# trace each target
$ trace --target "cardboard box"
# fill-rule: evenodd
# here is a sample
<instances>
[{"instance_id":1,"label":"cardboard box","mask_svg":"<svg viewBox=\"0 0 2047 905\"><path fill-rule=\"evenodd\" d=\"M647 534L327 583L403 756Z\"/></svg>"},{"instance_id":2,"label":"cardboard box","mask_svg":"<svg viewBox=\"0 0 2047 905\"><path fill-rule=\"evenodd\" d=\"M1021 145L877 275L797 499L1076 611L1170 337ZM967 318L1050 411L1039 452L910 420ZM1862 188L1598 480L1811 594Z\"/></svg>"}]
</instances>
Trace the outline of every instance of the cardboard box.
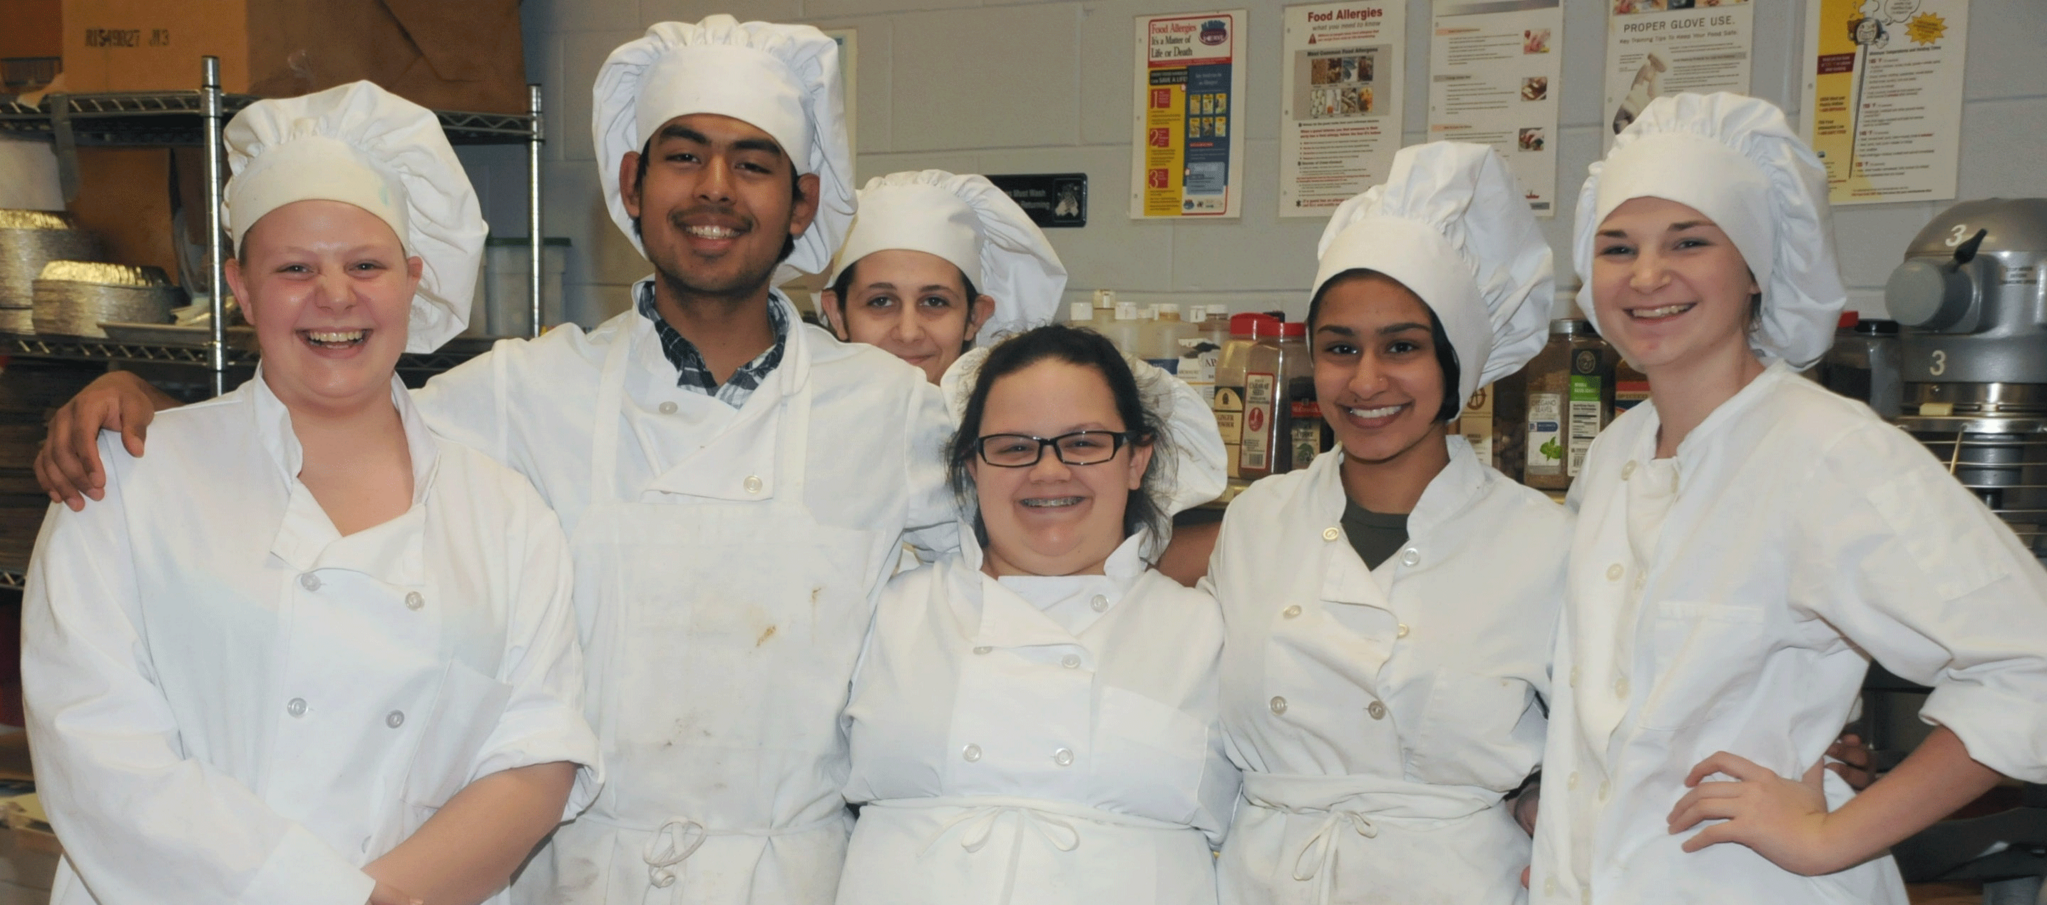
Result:
<instances>
[{"instance_id":1,"label":"cardboard box","mask_svg":"<svg viewBox=\"0 0 2047 905\"><path fill-rule=\"evenodd\" d=\"M117 91L188 90L199 87L201 56L220 56L224 91L268 97L294 96L365 78L424 106L440 110L522 113L528 109L518 0L63 0L62 51L66 91L81 93Z\"/></svg>"},{"instance_id":2,"label":"cardboard box","mask_svg":"<svg viewBox=\"0 0 2047 905\"><path fill-rule=\"evenodd\" d=\"M59 27L61 19L61 0L0 0L0 44L0 59L55 57L61 55Z\"/></svg>"}]
</instances>

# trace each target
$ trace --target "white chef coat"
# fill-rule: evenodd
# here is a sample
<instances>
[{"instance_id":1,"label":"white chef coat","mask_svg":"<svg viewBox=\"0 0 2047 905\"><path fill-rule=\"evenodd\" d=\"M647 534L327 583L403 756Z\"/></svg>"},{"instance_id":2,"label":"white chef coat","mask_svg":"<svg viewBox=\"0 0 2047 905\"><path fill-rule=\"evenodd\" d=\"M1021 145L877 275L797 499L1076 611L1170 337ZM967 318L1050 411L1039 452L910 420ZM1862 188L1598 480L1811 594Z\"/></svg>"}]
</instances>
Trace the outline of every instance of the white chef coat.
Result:
<instances>
[{"instance_id":1,"label":"white chef coat","mask_svg":"<svg viewBox=\"0 0 2047 905\"><path fill-rule=\"evenodd\" d=\"M1141 557L1146 531L1125 540L1106 563L1104 576L992 578L982 573L978 547L894 578L884 594L847 713L853 753L846 799L864 805L849 848L839 905L1071 903L1075 905L1194 905L1216 901L1211 845L1221 840L1237 788L1237 774L1225 755L1216 718L1216 662L1224 636L1213 598L1151 570Z\"/></svg>"},{"instance_id":2,"label":"white chef coat","mask_svg":"<svg viewBox=\"0 0 2047 905\"><path fill-rule=\"evenodd\" d=\"M1554 702L1532 876L1533 902L1672 903L1904 903L1902 884L1888 855L1832 875L1808 878L1782 870L1744 846L1726 843L1687 855L1665 825L1691 768L1723 749L1793 779L1819 761L1844 724L1871 656L1900 676L1935 687L1921 718L1954 729L1978 762L2031 782L2047 777L2047 574L2001 522L1955 481L1926 449L1861 405L1799 378L1779 362L1722 405L1682 441L1673 460L1652 461L1661 420L1648 402L1616 420L1594 443L1569 501L1578 514L1568 580L1569 597L1554 667L1563 684ZM1844 782L1826 774L1827 798L1836 808L1853 795ZM1635 544L1653 547L1644 567L1636 564ZM1635 487L1660 477L1675 487Z\"/></svg>"},{"instance_id":3,"label":"white chef coat","mask_svg":"<svg viewBox=\"0 0 2047 905\"><path fill-rule=\"evenodd\" d=\"M101 436L107 496L77 513L53 505L31 562L24 616L22 675L39 792L67 852L54 882L53 902L363 903L374 883L358 869L403 841L468 781L505 769L557 761L597 764L597 742L581 714L581 660L574 633L567 544L552 514L526 481L471 449L437 439L422 423L398 380L391 381L413 467L413 505L392 521L343 537L298 477L302 458L288 412L259 376L219 399L161 414L151 428L147 458L130 458L114 433ZM597 776L581 767L563 819L593 800Z\"/></svg>"},{"instance_id":4,"label":"white chef coat","mask_svg":"<svg viewBox=\"0 0 2047 905\"><path fill-rule=\"evenodd\" d=\"M839 718L874 605L907 530L920 547L944 550L956 543L955 515L939 452L952 427L939 395L918 370L873 347L839 342L785 308L791 324L783 359L740 408L679 386L650 320L630 310L589 332L561 327L538 339L500 341L491 352L432 380L416 396L429 421L531 477L569 531L576 567L575 605L589 662L585 701L607 762L607 786L590 810L560 831L514 885L515 900L546 903L651 902L822 905L833 900L851 822L840 794L848 767Z\"/></svg>"},{"instance_id":5,"label":"white chef coat","mask_svg":"<svg viewBox=\"0 0 2047 905\"><path fill-rule=\"evenodd\" d=\"M1561 598L1569 519L1562 507L1481 463L1461 437L1449 436L1449 465L1428 484L1408 519L1409 542L1376 569L1368 569L1339 527L1345 504L1341 447L1320 455L1306 469L1260 480L1233 501L1226 514L1206 582L1221 604L1228 632L1222 662L1223 720L1230 756L1244 771L1243 801L1218 865L1223 903L1391 902L1396 903L1502 903L1518 901L1530 843L1502 800L1536 768L1542 748L1548 657Z\"/></svg>"}]
</instances>

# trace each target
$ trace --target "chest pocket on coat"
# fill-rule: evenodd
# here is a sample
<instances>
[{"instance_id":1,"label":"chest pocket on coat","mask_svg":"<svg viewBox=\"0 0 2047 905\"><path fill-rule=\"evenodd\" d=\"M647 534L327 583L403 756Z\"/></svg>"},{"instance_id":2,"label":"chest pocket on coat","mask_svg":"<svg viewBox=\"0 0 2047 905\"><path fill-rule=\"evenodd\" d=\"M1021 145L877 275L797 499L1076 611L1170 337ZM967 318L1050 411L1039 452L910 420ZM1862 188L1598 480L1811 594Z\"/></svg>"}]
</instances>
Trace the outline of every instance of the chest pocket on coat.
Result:
<instances>
[{"instance_id":1,"label":"chest pocket on coat","mask_svg":"<svg viewBox=\"0 0 2047 905\"><path fill-rule=\"evenodd\" d=\"M513 688L457 660L449 664L433 705L423 726L405 782L402 798L411 811L405 833L408 837L432 812L442 806L468 783L485 745L502 720Z\"/></svg>"},{"instance_id":2,"label":"chest pocket on coat","mask_svg":"<svg viewBox=\"0 0 2047 905\"><path fill-rule=\"evenodd\" d=\"M1675 730L1697 725L1742 699L1741 685L1752 682L1768 652L1767 617L1763 607L1720 603L1667 601L1656 603L1646 640L1653 660L1654 680L1641 711L1640 726L1654 730Z\"/></svg>"},{"instance_id":3,"label":"chest pocket on coat","mask_svg":"<svg viewBox=\"0 0 2047 905\"><path fill-rule=\"evenodd\" d=\"M1199 802L1200 783L1207 761L1209 728L1203 721L1183 711L1134 692L1104 686L1096 720L1093 768L1095 786L1127 806L1131 812L1175 820L1192 818Z\"/></svg>"},{"instance_id":4,"label":"chest pocket on coat","mask_svg":"<svg viewBox=\"0 0 2047 905\"><path fill-rule=\"evenodd\" d=\"M1451 669L1437 669L1432 675L1430 692L1409 752L1407 772L1413 780L1436 784L1477 786L1505 792L1519 785L1533 767L1529 753L1536 748L1515 738L1517 728L1534 703L1534 690L1527 682L1515 678L1474 674Z\"/></svg>"}]
</instances>

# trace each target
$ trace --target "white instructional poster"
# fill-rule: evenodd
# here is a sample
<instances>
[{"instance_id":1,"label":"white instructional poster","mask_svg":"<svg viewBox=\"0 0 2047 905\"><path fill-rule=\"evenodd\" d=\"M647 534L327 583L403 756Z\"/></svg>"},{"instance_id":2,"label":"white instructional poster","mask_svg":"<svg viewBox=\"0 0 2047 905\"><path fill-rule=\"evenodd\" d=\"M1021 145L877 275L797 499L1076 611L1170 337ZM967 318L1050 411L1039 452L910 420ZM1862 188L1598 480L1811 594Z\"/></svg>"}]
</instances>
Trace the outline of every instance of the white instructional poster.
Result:
<instances>
[{"instance_id":1,"label":"white instructional poster","mask_svg":"<svg viewBox=\"0 0 2047 905\"><path fill-rule=\"evenodd\" d=\"M1608 22L1603 115L1603 148L1610 148L1616 135L1637 117L1641 109L1657 96L1681 92L1706 93L1719 92L1750 93L1753 64L1753 10L1747 0L1615 0Z\"/></svg>"},{"instance_id":2,"label":"white instructional poster","mask_svg":"<svg viewBox=\"0 0 2047 905\"><path fill-rule=\"evenodd\" d=\"M1967 0L1809 0L1804 57L1808 138L1826 166L1832 205L1941 200L1955 198L1969 5Z\"/></svg>"},{"instance_id":3,"label":"white instructional poster","mask_svg":"<svg viewBox=\"0 0 2047 905\"><path fill-rule=\"evenodd\" d=\"M1435 0L1433 7L1429 96L1429 138L1491 144L1505 157L1524 190L1535 215L1546 218L1555 216L1557 97L1563 36L1561 0Z\"/></svg>"},{"instance_id":4,"label":"white instructional poster","mask_svg":"<svg viewBox=\"0 0 2047 905\"><path fill-rule=\"evenodd\" d=\"M1133 219L1234 218L1241 216L1243 149L1240 102L1245 95L1246 10L1136 17L1135 24L1135 66L1132 179L1130 214Z\"/></svg>"},{"instance_id":5,"label":"white instructional poster","mask_svg":"<svg viewBox=\"0 0 2047 905\"><path fill-rule=\"evenodd\" d=\"M1402 141L1403 47L1405 39L1405 0L1355 0L1286 7L1283 44L1284 90L1281 105L1280 217L1325 217L1346 200L1383 180Z\"/></svg>"}]
</instances>

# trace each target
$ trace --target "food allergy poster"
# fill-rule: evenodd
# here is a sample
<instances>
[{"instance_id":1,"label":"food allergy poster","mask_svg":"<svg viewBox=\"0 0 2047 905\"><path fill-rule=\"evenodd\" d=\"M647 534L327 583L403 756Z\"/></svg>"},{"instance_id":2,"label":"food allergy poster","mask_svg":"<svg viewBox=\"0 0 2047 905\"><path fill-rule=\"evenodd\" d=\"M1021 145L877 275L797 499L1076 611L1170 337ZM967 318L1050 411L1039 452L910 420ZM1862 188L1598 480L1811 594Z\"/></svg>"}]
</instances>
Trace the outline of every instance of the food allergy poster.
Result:
<instances>
[{"instance_id":1,"label":"food allergy poster","mask_svg":"<svg viewBox=\"0 0 2047 905\"><path fill-rule=\"evenodd\" d=\"M1438 0L1433 4L1429 98L1429 132L1431 140L1453 140L1493 145L1507 160L1537 217L1555 216L1557 101L1561 49L1563 45L1562 12L1559 0Z\"/></svg>"},{"instance_id":2,"label":"food allergy poster","mask_svg":"<svg viewBox=\"0 0 2047 905\"><path fill-rule=\"evenodd\" d=\"M1825 164L1833 205L1950 199L1955 198L1968 12L1968 0L1813 0L1809 3L1804 57L1809 138Z\"/></svg>"},{"instance_id":3,"label":"food allergy poster","mask_svg":"<svg viewBox=\"0 0 2047 905\"><path fill-rule=\"evenodd\" d=\"M1401 75L1406 2L1325 3L1287 7L1284 11L1284 92L1282 104L1279 217L1325 217L1345 200L1384 180L1403 136Z\"/></svg>"},{"instance_id":4,"label":"food allergy poster","mask_svg":"<svg viewBox=\"0 0 2047 905\"><path fill-rule=\"evenodd\" d=\"M1752 46L1753 9L1746 0L1612 0L1612 14L1609 19L1603 108L1604 147L1610 148L1616 137L1654 97L1679 92L1711 93L1720 91L1749 94L1753 67Z\"/></svg>"},{"instance_id":5,"label":"food allergy poster","mask_svg":"<svg viewBox=\"0 0 2047 905\"><path fill-rule=\"evenodd\" d=\"M1239 10L1137 17L1131 218L1238 218L1241 212L1243 143L1239 102L1244 98L1247 11Z\"/></svg>"}]
</instances>

